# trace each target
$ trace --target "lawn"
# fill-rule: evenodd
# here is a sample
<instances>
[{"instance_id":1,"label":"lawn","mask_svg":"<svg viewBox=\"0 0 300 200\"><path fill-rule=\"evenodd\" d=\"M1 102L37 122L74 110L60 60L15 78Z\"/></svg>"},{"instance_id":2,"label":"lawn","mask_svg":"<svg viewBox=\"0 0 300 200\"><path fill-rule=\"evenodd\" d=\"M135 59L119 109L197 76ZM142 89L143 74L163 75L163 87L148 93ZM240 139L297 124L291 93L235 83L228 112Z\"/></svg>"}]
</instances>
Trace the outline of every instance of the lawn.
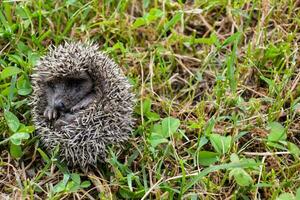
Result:
<instances>
[{"instance_id":1,"label":"lawn","mask_svg":"<svg viewBox=\"0 0 300 200\"><path fill-rule=\"evenodd\" d=\"M0 5L0 199L221 199L265 199L293 200L300 199L300 61L298 50L300 39L300 1L286 0L142 0L57 1L41 0L33 1L3 0ZM97 168L88 172L68 167L57 158L57 152L46 152L41 145L32 122L30 99L32 92L30 76L33 72L33 67L41 56L45 55L51 45L62 45L66 41L92 41L121 67L131 83L137 100L134 115L136 123L129 141L122 144L109 147L106 163L99 164Z\"/></svg>"}]
</instances>

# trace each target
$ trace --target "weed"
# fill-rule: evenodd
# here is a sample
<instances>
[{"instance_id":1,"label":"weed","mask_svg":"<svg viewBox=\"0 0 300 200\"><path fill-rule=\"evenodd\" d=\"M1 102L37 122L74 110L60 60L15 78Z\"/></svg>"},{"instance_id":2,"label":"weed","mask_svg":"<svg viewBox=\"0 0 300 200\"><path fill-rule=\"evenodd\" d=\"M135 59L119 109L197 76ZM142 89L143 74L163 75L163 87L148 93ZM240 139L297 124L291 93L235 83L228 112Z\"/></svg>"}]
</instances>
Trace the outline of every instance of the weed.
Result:
<instances>
[{"instance_id":1,"label":"weed","mask_svg":"<svg viewBox=\"0 0 300 200\"><path fill-rule=\"evenodd\" d=\"M184 199L300 199L299 169L300 165L300 73L298 53L300 7L298 1L247 0L237 1L228 0L200 1L180 0L176 1L122 0L79 1L75 0L59 1L4 1L0 4L0 106L1 110L0 117L0 198L29 199ZM122 68L133 85L138 98L135 114L137 121L131 140L122 148L110 147L108 162L99 166L92 172L85 174L76 169L69 169L56 158L56 153L48 154L39 147L39 140L35 135L31 120L29 101L32 90L30 82L33 67L49 46L72 40L90 40L100 45Z\"/></svg>"}]
</instances>

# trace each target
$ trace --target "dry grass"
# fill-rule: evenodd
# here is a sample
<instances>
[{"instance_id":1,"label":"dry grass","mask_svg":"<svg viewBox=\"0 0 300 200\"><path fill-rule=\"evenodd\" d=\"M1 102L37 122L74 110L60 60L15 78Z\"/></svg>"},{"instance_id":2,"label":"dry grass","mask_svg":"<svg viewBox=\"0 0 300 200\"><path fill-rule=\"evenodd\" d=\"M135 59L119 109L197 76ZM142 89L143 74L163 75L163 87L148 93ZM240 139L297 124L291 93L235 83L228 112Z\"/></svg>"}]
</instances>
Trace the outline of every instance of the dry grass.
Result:
<instances>
[{"instance_id":1,"label":"dry grass","mask_svg":"<svg viewBox=\"0 0 300 200\"><path fill-rule=\"evenodd\" d=\"M35 1L3 1L0 6L0 65L2 72L0 82L1 93L0 98L1 108L14 114L23 125L32 126L28 101L31 86L22 80L32 73L32 67L38 58L46 52L49 45L71 40L92 40L99 44L116 62L120 64L132 83L138 100L135 114L137 123L131 139L123 148L111 147L108 163L86 174L77 169L68 169L52 155L46 156L39 147L39 141L32 132L29 139L23 139L21 145L16 145L8 138L16 132L8 128L8 120L0 113L0 199L148 199L285 199L300 198L300 149L300 60L298 55L300 15L300 2L284 0L240 1L221 0L205 1L156 1L143 0L67 1L63 3L39 0ZM23 71L3 77L4 69L10 67L18 68ZM163 123L169 122L168 134L164 135Z\"/></svg>"}]
</instances>

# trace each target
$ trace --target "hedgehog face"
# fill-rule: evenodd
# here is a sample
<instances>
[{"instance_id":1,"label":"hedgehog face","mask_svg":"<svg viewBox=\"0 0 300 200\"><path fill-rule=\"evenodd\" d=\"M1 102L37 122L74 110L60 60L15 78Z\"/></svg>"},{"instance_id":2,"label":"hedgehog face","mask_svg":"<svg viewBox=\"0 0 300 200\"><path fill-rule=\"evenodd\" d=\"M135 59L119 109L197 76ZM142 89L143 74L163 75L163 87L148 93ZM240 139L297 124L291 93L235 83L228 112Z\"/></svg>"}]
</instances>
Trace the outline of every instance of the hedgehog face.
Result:
<instances>
[{"instance_id":1,"label":"hedgehog face","mask_svg":"<svg viewBox=\"0 0 300 200\"><path fill-rule=\"evenodd\" d=\"M67 112L73 111L72 108L85 98L88 94L92 92L93 88L93 83L90 77L87 72L82 72L76 75L71 75L64 77L54 78L47 80L45 85L46 95L48 105L45 111L45 116L50 120L55 119L64 113L69 113Z\"/></svg>"}]
</instances>

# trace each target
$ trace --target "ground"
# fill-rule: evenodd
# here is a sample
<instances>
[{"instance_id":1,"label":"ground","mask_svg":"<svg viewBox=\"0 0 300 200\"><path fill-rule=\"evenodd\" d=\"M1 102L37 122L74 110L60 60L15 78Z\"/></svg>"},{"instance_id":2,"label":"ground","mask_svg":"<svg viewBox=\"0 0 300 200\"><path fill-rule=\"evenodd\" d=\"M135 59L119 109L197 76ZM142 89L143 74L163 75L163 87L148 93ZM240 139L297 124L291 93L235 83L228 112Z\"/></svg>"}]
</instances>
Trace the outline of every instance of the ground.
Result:
<instances>
[{"instance_id":1,"label":"ground","mask_svg":"<svg viewBox=\"0 0 300 200\"><path fill-rule=\"evenodd\" d=\"M3 1L0 5L0 65L1 73L0 86L1 90L0 101L0 199L224 199L300 199L300 72L298 51L300 38L300 1L284 0L194 0L179 1L148 0L56 1ZM137 101L134 115L136 123L130 140L122 145L109 146L107 161L92 171L86 173L78 169L68 168L56 158L56 153L49 153L44 150L35 134L29 103L32 91L30 79L35 64L47 51L50 46L73 40L78 41L92 41L118 63L132 84Z\"/></svg>"}]
</instances>

